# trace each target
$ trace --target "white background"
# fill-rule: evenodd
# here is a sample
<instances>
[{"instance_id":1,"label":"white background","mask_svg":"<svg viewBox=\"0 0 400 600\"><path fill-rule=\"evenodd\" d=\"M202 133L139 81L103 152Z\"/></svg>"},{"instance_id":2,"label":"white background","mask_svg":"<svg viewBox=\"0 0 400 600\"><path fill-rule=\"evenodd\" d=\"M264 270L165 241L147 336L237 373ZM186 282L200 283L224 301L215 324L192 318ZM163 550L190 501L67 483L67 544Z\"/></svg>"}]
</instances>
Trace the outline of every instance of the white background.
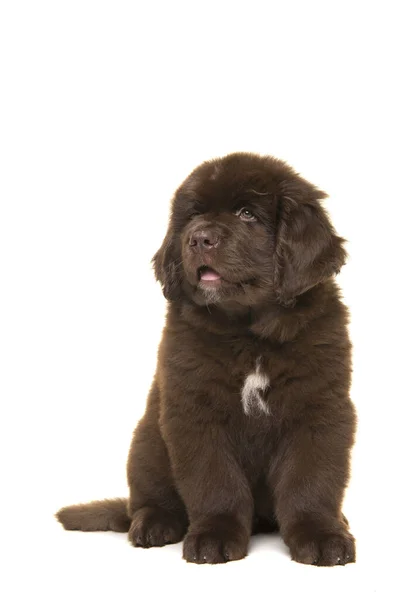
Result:
<instances>
[{"instance_id":1,"label":"white background","mask_svg":"<svg viewBox=\"0 0 400 600\"><path fill-rule=\"evenodd\" d=\"M233 2L153 2L83 1L21 2L14 0L0 4L0 195L1 493L2 597L7 598L162 598L266 597L349 597L354 595L398 598L398 438L399 395L398 248L399 165L398 22L395 16L396 2ZM167 221L169 199L184 177L202 160L240 150L273 154L288 161L306 177L331 194L327 204L339 233L348 239L351 259L339 278L352 313L351 333L354 343L354 380L352 394L359 416L359 428L345 510L358 541L358 564L327 569L294 564L279 537L253 537L249 556L240 562L217 566L187 565L181 558L181 545L152 550L132 549L122 534L65 532L51 515L64 504L126 494L125 464L131 433L143 411L163 322L164 300L150 270L150 260L161 242Z\"/></svg>"}]
</instances>

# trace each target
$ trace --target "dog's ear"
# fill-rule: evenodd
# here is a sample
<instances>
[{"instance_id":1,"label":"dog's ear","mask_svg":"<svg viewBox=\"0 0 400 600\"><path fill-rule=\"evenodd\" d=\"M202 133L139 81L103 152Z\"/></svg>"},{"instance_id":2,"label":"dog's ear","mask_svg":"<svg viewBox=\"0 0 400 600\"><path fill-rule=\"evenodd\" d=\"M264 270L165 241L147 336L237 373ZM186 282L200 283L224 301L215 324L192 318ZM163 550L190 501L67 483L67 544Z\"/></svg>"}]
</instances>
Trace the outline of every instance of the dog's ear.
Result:
<instances>
[{"instance_id":1,"label":"dog's ear","mask_svg":"<svg viewBox=\"0 0 400 600\"><path fill-rule=\"evenodd\" d=\"M319 283L338 273L346 260L346 252L343 245L345 240L337 236L335 231L327 215L319 201L327 195L299 176L290 182L284 183L277 207L277 231L276 238L274 280L278 301L285 306L294 306L297 297Z\"/></svg>"},{"instance_id":2,"label":"dog's ear","mask_svg":"<svg viewBox=\"0 0 400 600\"><path fill-rule=\"evenodd\" d=\"M180 296L181 285L182 279L179 268L181 261L180 256L175 246L172 225L170 224L163 242L161 246L154 256L152 260L154 270L156 279L161 283L163 294L167 300L177 300Z\"/></svg>"}]
</instances>

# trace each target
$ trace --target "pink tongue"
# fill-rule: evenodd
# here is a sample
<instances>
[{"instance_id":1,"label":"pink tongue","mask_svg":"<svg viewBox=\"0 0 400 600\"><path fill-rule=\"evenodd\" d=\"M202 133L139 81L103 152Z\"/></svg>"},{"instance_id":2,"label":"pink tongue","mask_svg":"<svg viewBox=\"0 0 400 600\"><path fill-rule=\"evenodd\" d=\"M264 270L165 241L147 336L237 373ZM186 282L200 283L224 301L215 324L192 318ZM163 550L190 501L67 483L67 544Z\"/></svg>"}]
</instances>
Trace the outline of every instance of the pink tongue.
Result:
<instances>
[{"instance_id":1,"label":"pink tongue","mask_svg":"<svg viewBox=\"0 0 400 600\"><path fill-rule=\"evenodd\" d=\"M219 274L209 268L201 273L201 280L206 281L215 281L220 279L221 278Z\"/></svg>"}]
</instances>

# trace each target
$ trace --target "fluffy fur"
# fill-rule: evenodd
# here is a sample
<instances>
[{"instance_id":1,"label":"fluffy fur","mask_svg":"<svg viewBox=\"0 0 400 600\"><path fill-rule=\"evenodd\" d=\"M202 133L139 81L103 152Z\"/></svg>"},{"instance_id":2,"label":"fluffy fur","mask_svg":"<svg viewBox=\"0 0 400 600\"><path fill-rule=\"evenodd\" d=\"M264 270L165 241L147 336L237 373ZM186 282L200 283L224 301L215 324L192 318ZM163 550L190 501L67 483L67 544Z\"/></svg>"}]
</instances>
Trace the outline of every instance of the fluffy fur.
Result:
<instances>
[{"instance_id":1,"label":"fluffy fur","mask_svg":"<svg viewBox=\"0 0 400 600\"><path fill-rule=\"evenodd\" d=\"M154 270L169 303L166 324L159 350L157 369L145 412L134 433L127 466L130 499L109 500L60 509L57 517L66 529L128 531L133 546L152 547L184 540L183 555L189 563L220 563L245 557L252 532L279 530L294 560L313 565L342 565L355 560L355 543L341 508L349 473L349 459L355 431L355 413L349 398L351 348L347 331L347 310L341 301L334 277L346 260L342 239L337 236L320 202L326 195L292 170L287 164L271 157L239 153L202 164L181 185L174 196L169 226L164 240L154 259ZM251 395L255 397L257 406L251 406Z\"/></svg>"}]
</instances>

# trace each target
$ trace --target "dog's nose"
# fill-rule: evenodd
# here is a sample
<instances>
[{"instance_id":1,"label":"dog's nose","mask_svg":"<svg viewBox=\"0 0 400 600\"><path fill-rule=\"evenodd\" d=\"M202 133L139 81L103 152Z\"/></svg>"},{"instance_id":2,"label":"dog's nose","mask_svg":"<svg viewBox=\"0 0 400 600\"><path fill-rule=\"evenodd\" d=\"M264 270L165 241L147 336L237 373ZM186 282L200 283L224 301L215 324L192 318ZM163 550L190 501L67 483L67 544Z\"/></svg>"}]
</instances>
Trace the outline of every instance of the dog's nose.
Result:
<instances>
[{"instance_id":1,"label":"dog's nose","mask_svg":"<svg viewBox=\"0 0 400 600\"><path fill-rule=\"evenodd\" d=\"M216 233L209 230L198 230L191 235L189 240L189 244L195 252L200 250L207 251L211 250L216 247L219 243L219 237Z\"/></svg>"}]
</instances>

